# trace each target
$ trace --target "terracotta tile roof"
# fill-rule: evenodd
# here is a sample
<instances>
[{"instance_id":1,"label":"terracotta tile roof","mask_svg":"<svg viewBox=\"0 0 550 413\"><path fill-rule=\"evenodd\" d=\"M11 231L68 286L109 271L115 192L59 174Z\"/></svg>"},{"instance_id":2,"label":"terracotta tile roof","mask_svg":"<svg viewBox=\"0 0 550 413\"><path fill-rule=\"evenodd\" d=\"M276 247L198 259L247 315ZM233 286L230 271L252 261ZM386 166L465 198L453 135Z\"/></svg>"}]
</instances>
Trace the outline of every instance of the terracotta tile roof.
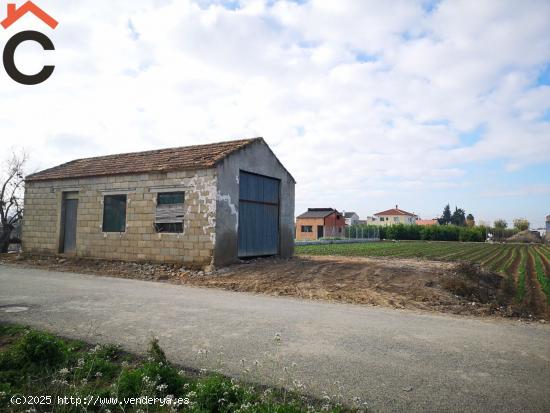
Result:
<instances>
[{"instance_id":1,"label":"terracotta tile roof","mask_svg":"<svg viewBox=\"0 0 550 413\"><path fill-rule=\"evenodd\" d=\"M30 175L25 178L29 181L67 179L86 177L91 177L152 172L162 172L182 170L213 168L220 160L254 142L263 141L262 137L249 139L229 141L209 144L164 149L80 159L56 166Z\"/></svg>"},{"instance_id":2,"label":"terracotta tile roof","mask_svg":"<svg viewBox=\"0 0 550 413\"><path fill-rule=\"evenodd\" d=\"M374 214L375 216L390 215L390 216L394 215L398 215L415 216L415 214L407 212L398 208L397 204L395 208L376 213Z\"/></svg>"},{"instance_id":3,"label":"terracotta tile roof","mask_svg":"<svg viewBox=\"0 0 550 413\"><path fill-rule=\"evenodd\" d=\"M419 219L420 220L416 220L416 224L419 225L425 226L434 225L438 225L438 220L436 219L429 219L425 220Z\"/></svg>"}]
</instances>

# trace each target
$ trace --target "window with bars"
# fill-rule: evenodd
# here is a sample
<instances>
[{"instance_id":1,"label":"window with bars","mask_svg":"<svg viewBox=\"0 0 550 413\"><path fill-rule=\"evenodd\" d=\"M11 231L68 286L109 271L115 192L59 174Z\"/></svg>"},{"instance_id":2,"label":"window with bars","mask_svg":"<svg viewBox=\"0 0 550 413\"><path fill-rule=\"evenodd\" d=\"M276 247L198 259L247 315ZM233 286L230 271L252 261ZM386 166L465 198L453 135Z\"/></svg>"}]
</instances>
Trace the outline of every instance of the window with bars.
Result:
<instances>
[{"instance_id":1,"label":"window with bars","mask_svg":"<svg viewBox=\"0 0 550 413\"><path fill-rule=\"evenodd\" d=\"M184 192L166 192L157 194L157 201L155 219L155 228L157 232L170 233L183 233L184 203L185 195L184 197Z\"/></svg>"}]
</instances>

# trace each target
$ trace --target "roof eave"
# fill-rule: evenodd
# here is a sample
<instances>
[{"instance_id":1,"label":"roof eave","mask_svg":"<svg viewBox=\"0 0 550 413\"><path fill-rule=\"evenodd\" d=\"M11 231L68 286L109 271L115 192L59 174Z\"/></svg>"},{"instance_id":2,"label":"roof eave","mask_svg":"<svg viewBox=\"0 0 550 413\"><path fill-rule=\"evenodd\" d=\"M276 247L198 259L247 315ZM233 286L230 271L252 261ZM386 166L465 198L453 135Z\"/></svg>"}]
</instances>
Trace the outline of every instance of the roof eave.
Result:
<instances>
[{"instance_id":1,"label":"roof eave","mask_svg":"<svg viewBox=\"0 0 550 413\"><path fill-rule=\"evenodd\" d=\"M55 181L67 180L82 179L87 179L113 176L132 175L132 176L150 173L165 173L181 171L214 169L217 165L213 164L212 165L197 167L181 167L175 168L153 169L141 171L131 172L112 172L104 174L98 174L82 175L67 177L60 177L54 178L48 177L42 178L40 177L36 178L32 178L33 174L32 174L24 178L24 182Z\"/></svg>"}]
</instances>

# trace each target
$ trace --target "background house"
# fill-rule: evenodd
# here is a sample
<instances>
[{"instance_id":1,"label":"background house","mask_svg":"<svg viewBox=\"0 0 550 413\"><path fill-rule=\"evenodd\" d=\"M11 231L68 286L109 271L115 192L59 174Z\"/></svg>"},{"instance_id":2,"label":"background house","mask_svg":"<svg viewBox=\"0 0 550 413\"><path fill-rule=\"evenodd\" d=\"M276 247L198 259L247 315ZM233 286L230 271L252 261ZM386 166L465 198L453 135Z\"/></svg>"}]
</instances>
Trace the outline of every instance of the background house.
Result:
<instances>
[{"instance_id":1,"label":"background house","mask_svg":"<svg viewBox=\"0 0 550 413\"><path fill-rule=\"evenodd\" d=\"M344 214L345 220L345 224L349 226L358 224L360 220L359 216L354 212L345 212Z\"/></svg>"},{"instance_id":2,"label":"background house","mask_svg":"<svg viewBox=\"0 0 550 413\"><path fill-rule=\"evenodd\" d=\"M374 215L373 219L372 224L386 226L398 224L415 224L418 218L415 214L399 209L397 204L395 208L384 211L379 212Z\"/></svg>"},{"instance_id":3,"label":"background house","mask_svg":"<svg viewBox=\"0 0 550 413\"><path fill-rule=\"evenodd\" d=\"M168 261L202 265L224 265L245 257L269 255L288 257L293 254L294 196L295 181L261 138L75 160L26 177L25 206L22 238L24 251L50 254L65 253L88 257L130 260Z\"/></svg>"},{"instance_id":4,"label":"background house","mask_svg":"<svg viewBox=\"0 0 550 413\"><path fill-rule=\"evenodd\" d=\"M425 226L438 225L439 225L439 223L438 219L434 218L436 219L427 219L425 220L421 219L417 219L416 222L417 225Z\"/></svg>"},{"instance_id":5,"label":"background house","mask_svg":"<svg viewBox=\"0 0 550 413\"><path fill-rule=\"evenodd\" d=\"M325 237L339 237L344 236L345 222L344 216L336 210L332 208L308 208L308 211L298 216L296 220L296 240L316 240Z\"/></svg>"}]
</instances>

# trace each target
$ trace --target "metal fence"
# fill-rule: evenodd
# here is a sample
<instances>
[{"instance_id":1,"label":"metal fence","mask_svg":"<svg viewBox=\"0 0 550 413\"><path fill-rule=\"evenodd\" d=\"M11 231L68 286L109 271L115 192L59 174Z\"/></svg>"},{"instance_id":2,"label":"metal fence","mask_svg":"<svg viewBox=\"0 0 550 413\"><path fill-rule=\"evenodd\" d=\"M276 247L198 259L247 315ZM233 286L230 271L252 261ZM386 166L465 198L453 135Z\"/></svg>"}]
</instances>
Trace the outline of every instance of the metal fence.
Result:
<instances>
[{"instance_id":1,"label":"metal fence","mask_svg":"<svg viewBox=\"0 0 550 413\"><path fill-rule=\"evenodd\" d=\"M373 225L355 225L346 227L345 236L346 239L355 239L376 240L380 240L380 227Z\"/></svg>"},{"instance_id":2,"label":"metal fence","mask_svg":"<svg viewBox=\"0 0 550 413\"><path fill-rule=\"evenodd\" d=\"M357 225L352 226L340 227L332 227L324 226L322 231L315 227L312 228L312 232L315 237L308 240L304 240L296 241L296 245L318 244L329 243L353 243L379 241L380 239L380 230L378 226Z\"/></svg>"},{"instance_id":3,"label":"metal fence","mask_svg":"<svg viewBox=\"0 0 550 413\"><path fill-rule=\"evenodd\" d=\"M318 237L318 239L355 239L359 240L363 239L368 240L380 240L380 230L378 226L356 225L351 226L339 227L330 227L324 226L323 237ZM320 233L315 235L321 235Z\"/></svg>"}]
</instances>

